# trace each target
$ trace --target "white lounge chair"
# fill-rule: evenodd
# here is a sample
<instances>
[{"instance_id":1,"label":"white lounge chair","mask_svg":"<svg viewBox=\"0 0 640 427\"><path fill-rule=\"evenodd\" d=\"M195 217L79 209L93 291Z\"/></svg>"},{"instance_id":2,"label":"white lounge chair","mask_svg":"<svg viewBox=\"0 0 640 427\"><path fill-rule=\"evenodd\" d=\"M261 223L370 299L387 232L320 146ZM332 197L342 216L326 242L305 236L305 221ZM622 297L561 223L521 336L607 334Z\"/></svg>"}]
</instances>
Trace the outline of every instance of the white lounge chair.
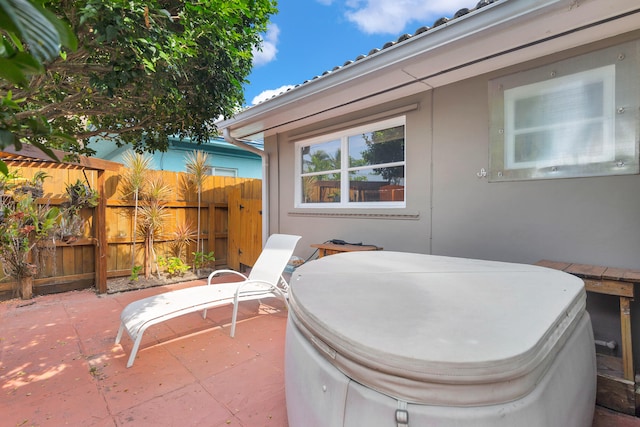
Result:
<instances>
[{"instance_id":1,"label":"white lounge chair","mask_svg":"<svg viewBox=\"0 0 640 427\"><path fill-rule=\"evenodd\" d=\"M270 297L281 297L285 303L288 285L282 275L300 237L292 235L274 234L269 237L261 254L252 268L248 277L234 270L217 270L210 274L206 285L177 290L145 298L128 304L123 310L120 317L121 323L116 339L118 345L125 329L134 343L127 365L128 368L133 365L143 334L148 327L182 315L202 310L205 319L207 309L230 303L234 304L230 336L234 336L239 302ZM240 276L245 280L238 282L211 284L212 278L223 273L231 273Z\"/></svg>"}]
</instances>

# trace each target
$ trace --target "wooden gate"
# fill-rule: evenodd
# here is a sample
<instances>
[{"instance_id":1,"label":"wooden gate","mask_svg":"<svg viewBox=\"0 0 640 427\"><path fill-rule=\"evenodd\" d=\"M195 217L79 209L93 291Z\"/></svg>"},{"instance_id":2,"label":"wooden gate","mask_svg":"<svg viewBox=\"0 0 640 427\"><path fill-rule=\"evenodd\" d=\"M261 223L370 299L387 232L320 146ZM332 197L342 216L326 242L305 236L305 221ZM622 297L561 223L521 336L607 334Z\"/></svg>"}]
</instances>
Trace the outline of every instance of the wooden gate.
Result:
<instances>
[{"instance_id":1,"label":"wooden gate","mask_svg":"<svg viewBox=\"0 0 640 427\"><path fill-rule=\"evenodd\" d=\"M252 267L262 251L262 200L258 199L242 198L240 189L234 189L229 193L228 200L228 219L229 223L228 236L229 243L227 260L229 268L240 271L247 266Z\"/></svg>"}]
</instances>

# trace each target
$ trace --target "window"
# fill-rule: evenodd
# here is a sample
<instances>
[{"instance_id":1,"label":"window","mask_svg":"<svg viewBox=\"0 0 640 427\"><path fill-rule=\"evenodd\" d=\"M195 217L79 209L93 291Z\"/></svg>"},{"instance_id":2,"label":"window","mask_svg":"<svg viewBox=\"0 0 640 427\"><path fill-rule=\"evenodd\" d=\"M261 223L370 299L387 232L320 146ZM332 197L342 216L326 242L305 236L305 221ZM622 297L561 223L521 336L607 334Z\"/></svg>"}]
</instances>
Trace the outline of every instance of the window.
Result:
<instances>
[{"instance_id":1,"label":"window","mask_svg":"<svg viewBox=\"0 0 640 427\"><path fill-rule=\"evenodd\" d=\"M490 81L490 103L492 111L490 177L492 181L626 174L638 172L638 155L636 141L638 97L637 85L632 82L637 69L635 44L627 44L556 63L551 65Z\"/></svg>"},{"instance_id":2,"label":"window","mask_svg":"<svg viewBox=\"0 0 640 427\"><path fill-rule=\"evenodd\" d=\"M405 207L405 118L401 117L308 140L297 142L296 147L296 207Z\"/></svg>"},{"instance_id":3,"label":"window","mask_svg":"<svg viewBox=\"0 0 640 427\"><path fill-rule=\"evenodd\" d=\"M564 165L611 161L615 159L615 145L613 127L615 66L610 65L604 67L559 78L555 80L537 83L511 89L505 91L505 160L507 169L540 168Z\"/></svg>"},{"instance_id":4,"label":"window","mask_svg":"<svg viewBox=\"0 0 640 427\"><path fill-rule=\"evenodd\" d=\"M216 167L208 167L208 174L214 176L238 177L238 171L236 168Z\"/></svg>"}]
</instances>

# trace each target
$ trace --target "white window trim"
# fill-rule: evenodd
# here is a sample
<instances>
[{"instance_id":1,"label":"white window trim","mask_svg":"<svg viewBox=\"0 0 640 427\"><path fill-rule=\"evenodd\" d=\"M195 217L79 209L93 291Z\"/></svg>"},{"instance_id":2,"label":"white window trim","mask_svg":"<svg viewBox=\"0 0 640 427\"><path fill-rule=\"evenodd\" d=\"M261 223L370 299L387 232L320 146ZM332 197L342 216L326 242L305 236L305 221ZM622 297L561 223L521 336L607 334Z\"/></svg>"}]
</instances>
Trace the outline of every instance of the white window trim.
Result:
<instances>
[{"instance_id":1,"label":"white window trim","mask_svg":"<svg viewBox=\"0 0 640 427\"><path fill-rule=\"evenodd\" d=\"M406 208L407 182L406 155L407 148L406 133L406 116L400 116L340 131L314 137L309 139L297 141L295 145L295 183L294 187L295 195L295 208L312 209L361 209ZM403 125L405 129L405 138L404 161L381 164L376 164L375 168L384 167L405 166L404 184L405 196L403 201L377 202L350 202L348 197L341 197L340 202L332 203L302 203L302 176L322 175L334 173L340 173L341 178L340 185L340 191L342 195L349 195L349 172L354 171L372 169L374 166L349 167L348 145L347 141L350 136L392 128ZM341 140L341 153L341 170L332 170L303 174L300 154L302 147L332 141Z\"/></svg>"},{"instance_id":2,"label":"white window trim","mask_svg":"<svg viewBox=\"0 0 640 427\"><path fill-rule=\"evenodd\" d=\"M232 177L237 178L238 176L238 168L220 167L212 166L208 166L208 175L215 176L228 177ZM227 174L217 174L217 171L224 171L229 173Z\"/></svg>"}]
</instances>

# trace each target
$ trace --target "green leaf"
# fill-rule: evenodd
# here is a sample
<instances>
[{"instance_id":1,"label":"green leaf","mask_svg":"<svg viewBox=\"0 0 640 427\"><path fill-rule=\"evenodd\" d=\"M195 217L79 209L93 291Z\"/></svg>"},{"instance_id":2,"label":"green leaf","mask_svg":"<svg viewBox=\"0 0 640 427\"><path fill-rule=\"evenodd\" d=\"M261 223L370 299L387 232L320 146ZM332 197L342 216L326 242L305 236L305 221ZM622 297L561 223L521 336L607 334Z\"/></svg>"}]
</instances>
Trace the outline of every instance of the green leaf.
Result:
<instances>
[{"instance_id":1,"label":"green leaf","mask_svg":"<svg viewBox=\"0 0 640 427\"><path fill-rule=\"evenodd\" d=\"M35 139L45 146L81 154L87 153L91 147L83 139L96 134L107 135L121 145L130 143L138 151L166 150L169 137L175 135L188 137L197 142L204 142L217 133L211 117L230 116L243 101L243 84L251 71L251 53L275 10L275 0L233 0L162 2L143 0L83 0L69 1L19 0L0 0L0 5L13 5L17 2L35 2L46 5L51 12L67 18L78 35L79 54L69 54L66 60L56 58L48 67L48 73L38 76L38 84L20 91L19 98L27 98L19 104L15 99L0 106L0 113L5 121L14 120L10 125L16 136L24 141ZM6 55L11 56L11 51L31 53L30 44L17 31L10 35L2 25L0 40L4 37ZM47 115L44 123L30 123L26 117L38 117L38 110ZM5 10L0 8L0 23ZM48 22L51 15L43 14ZM168 15L179 17L173 21ZM30 75L22 70L28 80Z\"/></svg>"},{"instance_id":2,"label":"green leaf","mask_svg":"<svg viewBox=\"0 0 640 427\"><path fill-rule=\"evenodd\" d=\"M31 144L32 145L38 148L42 151L48 156L52 159L58 162L60 162L60 160L54 152L48 147L36 141L32 141Z\"/></svg>"},{"instance_id":3,"label":"green leaf","mask_svg":"<svg viewBox=\"0 0 640 427\"><path fill-rule=\"evenodd\" d=\"M29 129L36 135L40 136L45 135L50 133L50 129L48 125L45 120L41 117L31 117L26 120L26 123Z\"/></svg>"},{"instance_id":4,"label":"green leaf","mask_svg":"<svg viewBox=\"0 0 640 427\"><path fill-rule=\"evenodd\" d=\"M10 175L9 174L9 171L7 166L4 162L0 160L0 173L1 173L6 176Z\"/></svg>"},{"instance_id":5,"label":"green leaf","mask_svg":"<svg viewBox=\"0 0 640 427\"><path fill-rule=\"evenodd\" d=\"M23 71L20 66L10 59L0 58L0 78L4 79L10 82L20 86L25 87L28 85L28 81Z\"/></svg>"},{"instance_id":6,"label":"green leaf","mask_svg":"<svg viewBox=\"0 0 640 427\"><path fill-rule=\"evenodd\" d=\"M33 56L40 61L44 61L56 57L60 51L61 39L56 27L35 5L26 0L1 0L0 6L5 14L12 23L17 33L26 43Z\"/></svg>"},{"instance_id":7,"label":"green leaf","mask_svg":"<svg viewBox=\"0 0 640 427\"><path fill-rule=\"evenodd\" d=\"M12 5L8 0L0 0L0 28L6 31L16 33L20 31L16 26L12 17L11 11Z\"/></svg>"},{"instance_id":8,"label":"green leaf","mask_svg":"<svg viewBox=\"0 0 640 427\"><path fill-rule=\"evenodd\" d=\"M15 135L11 132L7 130L4 129L0 129L0 148L2 149L8 146L13 145L14 145L16 140Z\"/></svg>"},{"instance_id":9,"label":"green leaf","mask_svg":"<svg viewBox=\"0 0 640 427\"><path fill-rule=\"evenodd\" d=\"M34 74L42 72L44 68L40 62L35 58L31 55L25 52L17 52L11 59L18 66L27 74Z\"/></svg>"},{"instance_id":10,"label":"green leaf","mask_svg":"<svg viewBox=\"0 0 640 427\"><path fill-rule=\"evenodd\" d=\"M71 27L61 20L53 13L42 6L43 5L36 4L34 6L42 13L55 28L58 34L61 44L66 47L72 50L77 50L78 45L78 41L76 36L72 30Z\"/></svg>"},{"instance_id":11,"label":"green leaf","mask_svg":"<svg viewBox=\"0 0 640 427\"><path fill-rule=\"evenodd\" d=\"M6 39L7 38L3 37L0 40L0 57L4 57L7 58L13 55L14 51L13 47L10 44Z\"/></svg>"}]
</instances>

